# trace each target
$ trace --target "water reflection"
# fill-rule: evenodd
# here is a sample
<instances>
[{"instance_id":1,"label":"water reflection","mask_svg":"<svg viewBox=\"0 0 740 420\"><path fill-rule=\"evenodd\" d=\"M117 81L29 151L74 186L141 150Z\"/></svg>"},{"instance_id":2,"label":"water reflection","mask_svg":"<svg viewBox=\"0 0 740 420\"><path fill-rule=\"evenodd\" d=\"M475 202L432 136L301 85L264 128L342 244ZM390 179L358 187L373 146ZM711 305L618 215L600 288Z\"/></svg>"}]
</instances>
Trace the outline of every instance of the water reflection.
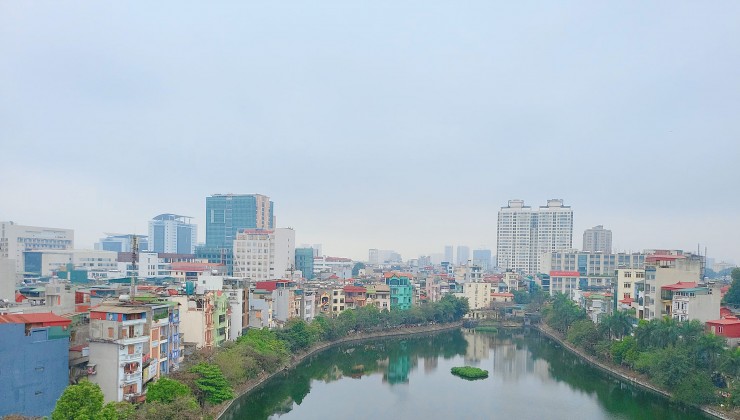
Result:
<instances>
[{"instance_id":1,"label":"water reflection","mask_svg":"<svg viewBox=\"0 0 740 420\"><path fill-rule=\"evenodd\" d=\"M335 347L305 360L296 370L281 374L237 401L223 419L264 419L284 416L305 419L345 418L344 414L362 407L364 418L387 417L391 418L418 417L428 419L456 417L479 418L508 417L568 418L577 415L587 418L655 418L663 419L702 418L696 411L680 409L671 405L664 399L614 380L576 358L540 334L521 331L502 331L494 334L460 330L431 335L398 339L388 339ZM480 381L462 381L449 374L450 367L462 364L477 366L489 370L490 378ZM333 386L339 380L341 387ZM313 387L315 392L307 398Z\"/></svg>"}]
</instances>

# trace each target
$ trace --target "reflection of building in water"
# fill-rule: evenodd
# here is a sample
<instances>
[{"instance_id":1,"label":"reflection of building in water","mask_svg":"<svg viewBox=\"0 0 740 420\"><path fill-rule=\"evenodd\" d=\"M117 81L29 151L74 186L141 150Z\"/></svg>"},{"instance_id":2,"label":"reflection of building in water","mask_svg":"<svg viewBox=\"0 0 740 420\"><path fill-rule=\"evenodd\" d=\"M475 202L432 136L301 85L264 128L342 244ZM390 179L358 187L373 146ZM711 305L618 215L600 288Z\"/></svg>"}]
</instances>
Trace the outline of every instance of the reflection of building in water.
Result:
<instances>
[{"instance_id":1,"label":"reflection of building in water","mask_svg":"<svg viewBox=\"0 0 740 420\"><path fill-rule=\"evenodd\" d=\"M473 331L468 332L466 331L463 336L467 343L467 350L464 359L466 363L472 363L481 361L489 358L489 349L494 347L495 339L495 335L488 333L477 333Z\"/></svg>"},{"instance_id":2,"label":"reflection of building in water","mask_svg":"<svg viewBox=\"0 0 740 420\"><path fill-rule=\"evenodd\" d=\"M433 372L438 366L438 358L437 356L434 356L430 357L423 357L424 372L427 373Z\"/></svg>"},{"instance_id":3,"label":"reflection of building in water","mask_svg":"<svg viewBox=\"0 0 740 420\"><path fill-rule=\"evenodd\" d=\"M390 356L387 371L382 380L391 384L408 383L409 379L408 378L411 367L411 358L406 354L399 354L394 356Z\"/></svg>"},{"instance_id":4,"label":"reflection of building in water","mask_svg":"<svg viewBox=\"0 0 740 420\"><path fill-rule=\"evenodd\" d=\"M344 375L341 369L336 365L332 365L328 370L326 374L321 377L321 381L322 380L327 383L341 379Z\"/></svg>"},{"instance_id":5,"label":"reflection of building in water","mask_svg":"<svg viewBox=\"0 0 740 420\"><path fill-rule=\"evenodd\" d=\"M494 351L494 370L498 376L506 380L518 380L519 378L528 374L533 374L543 380L549 376L548 372L549 366L547 362L541 359L534 361L525 344L521 343L518 348L515 340L508 339L499 339Z\"/></svg>"}]
</instances>

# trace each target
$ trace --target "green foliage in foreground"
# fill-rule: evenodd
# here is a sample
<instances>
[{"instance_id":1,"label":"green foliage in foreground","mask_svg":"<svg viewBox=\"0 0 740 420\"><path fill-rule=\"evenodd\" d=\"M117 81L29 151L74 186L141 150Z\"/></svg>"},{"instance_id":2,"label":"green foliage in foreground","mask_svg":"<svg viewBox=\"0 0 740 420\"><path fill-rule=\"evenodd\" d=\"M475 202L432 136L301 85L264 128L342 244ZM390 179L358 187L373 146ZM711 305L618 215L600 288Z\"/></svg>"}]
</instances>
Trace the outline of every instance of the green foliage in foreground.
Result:
<instances>
[{"instance_id":1,"label":"green foliage in foreground","mask_svg":"<svg viewBox=\"0 0 740 420\"><path fill-rule=\"evenodd\" d=\"M462 377L466 379L482 379L488 377L488 372L489 371L474 367L467 366L463 367L454 367L451 369L451 373L457 376Z\"/></svg>"},{"instance_id":2,"label":"green foliage in foreground","mask_svg":"<svg viewBox=\"0 0 740 420\"><path fill-rule=\"evenodd\" d=\"M147 387L146 402L152 402L157 401L165 403L170 403L179 397L192 397L192 392L188 386L175 380L164 377L166 378L161 378Z\"/></svg>"},{"instance_id":3,"label":"green foliage in foreground","mask_svg":"<svg viewBox=\"0 0 740 420\"><path fill-rule=\"evenodd\" d=\"M68 386L58 400L51 416L52 420L67 420L71 419L90 420L115 420L119 418L119 408L117 404L113 403L104 404L104 395L98 385L85 380L77 384Z\"/></svg>"}]
</instances>

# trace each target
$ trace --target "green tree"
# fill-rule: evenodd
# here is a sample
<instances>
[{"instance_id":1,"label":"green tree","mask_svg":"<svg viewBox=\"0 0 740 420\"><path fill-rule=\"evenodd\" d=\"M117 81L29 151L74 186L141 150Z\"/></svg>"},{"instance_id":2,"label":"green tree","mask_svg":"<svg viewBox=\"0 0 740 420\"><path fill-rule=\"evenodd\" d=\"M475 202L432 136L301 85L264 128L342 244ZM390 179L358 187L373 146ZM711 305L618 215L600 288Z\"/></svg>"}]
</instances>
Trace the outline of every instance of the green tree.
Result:
<instances>
[{"instance_id":1,"label":"green tree","mask_svg":"<svg viewBox=\"0 0 740 420\"><path fill-rule=\"evenodd\" d=\"M151 384L147 387L146 402L152 402L157 401L165 403L169 403L178 397L185 396L192 396L192 392L188 386L178 381L165 377L164 377Z\"/></svg>"},{"instance_id":2,"label":"green tree","mask_svg":"<svg viewBox=\"0 0 740 420\"><path fill-rule=\"evenodd\" d=\"M610 338L620 339L631 333L633 327L632 322L632 313L625 311L617 311L612 314L604 317L599 325L606 329L606 335Z\"/></svg>"},{"instance_id":3,"label":"green tree","mask_svg":"<svg viewBox=\"0 0 740 420\"><path fill-rule=\"evenodd\" d=\"M735 307L740 306L740 268L734 268L731 273L732 282L730 288L724 297L724 303Z\"/></svg>"},{"instance_id":4,"label":"green tree","mask_svg":"<svg viewBox=\"0 0 740 420\"><path fill-rule=\"evenodd\" d=\"M155 419L160 420L202 420L203 416L197 402L193 397L185 396L178 396L168 403L160 402L162 401L147 402L139 407L132 419L141 420Z\"/></svg>"},{"instance_id":5,"label":"green tree","mask_svg":"<svg viewBox=\"0 0 740 420\"><path fill-rule=\"evenodd\" d=\"M515 290L513 291L514 297L514 302L517 304L528 304L531 302L531 298L530 294L526 291Z\"/></svg>"},{"instance_id":6,"label":"green tree","mask_svg":"<svg viewBox=\"0 0 740 420\"><path fill-rule=\"evenodd\" d=\"M594 353L594 347L598 341L599 335L595 324L590 319L585 319L574 322L567 332L567 340L576 346L582 348L590 353Z\"/></svg>"},{"instance_id":7,"label":"green tree","mask_svg":"<svg viewBox=\"0 0 740 420\"><path fill-rule=\"evenodd\" d=\"M586 317L584 311L574 302L564 294L558 293L553 296L552 301L546 312L546 320L547 324L562 333L566 333L568 329L573 323Z\"/></svg>"},{"instance_id":8,"label":"green tree","mask_svg":"<svg viewBox=\"0 0 740 420\"><path fill-rule=\"evenodd\" d=\"M308 348L318 340L318 337L313 336L312 332L308 327L308 325L303 319L294 318L287 321L285 325L282 329L276 331L276 336L280 339L286 342L288 347L291 352L296 352Z\"/></svg>"},{"instance_id":9,"label":"green tree","mask_svg":"<svg viewBox=\"0 0 740 420\"><path fill-rule=\"evenodd\" d=\"M611 346L611 357L614 363L632 366L639 356L639 352L637 347L637 343L634 337L630 336L626 336L621 340L614 341Z\"/></svg>"},{"instance_id":10,"label":"green tree","mask_svg":"<svg viewBox=\"0 0 740 420\"><path fill-rule=\"evenodd\" d=\"M110 412L103 413L104 401L104 396L98 384L87 381L83 381L78 384L68 386L57 401L55 408L51 416L52 420L76 420L105 419Z\"/></svg>"},{"instance_id":11,"label":"green tree","mask_svg":"<svg viewBox=\"0 0 740 420\"><path fill-rule=\"evenodd\" d=\"M355 277L359 276L359 271L362 269L366 268L365 264L361 262L356 262L358 263L355 263L352 269L352 276Z\"/></svg>"},{"instance_id":12,"label":"green tree","mask_svg":"<svg viewBox=\"0 0 740 420\"><path fill-rule=\"evenodd\" d=\"M651 377L661 386L671 389L675 387L687 376L693 375L697 373L694 367L688 349L670 346L663 349L654 351L654 358L651 365L647 368Z\"/></svg>"},{"instance_id":13,"label":"green tree","mask_svg":"<svg viewBox=\"0 0 740 420\"><path fill-rule=\"evenodd\" d=\"M199 378L195 380L195 384L203 396L203 400L212 404L216 404L234 398L234 394L231 386L224 376L220 368L216 364L203 363L199 363L188 370L199 375Z\"/></svg>"},{"instance_id":14,"label":"green tree","mask_svg":"<svg viewBox=\"0 0 740 420\"><path fill-rule=\"evenodd\" d=\"M713 403L717 400L716 388L712 382L709 373L702 371L697 371L685 376L679 381L676 387L673 391L673 399L684 404L690 404L701 405Z\"/></svg>"},{"instance_id":15,"label":"green tree","mask_svg":"<svg viewBox=\"0 0 740 420\"><path fill-rule=\"evenodd\" d=\"M104 406L101 414L103 419L110 420L132 420L136 418L136 406L128 402L123 401L121 402L112 402L108 403Z\"/></svg>"}]
</instances>

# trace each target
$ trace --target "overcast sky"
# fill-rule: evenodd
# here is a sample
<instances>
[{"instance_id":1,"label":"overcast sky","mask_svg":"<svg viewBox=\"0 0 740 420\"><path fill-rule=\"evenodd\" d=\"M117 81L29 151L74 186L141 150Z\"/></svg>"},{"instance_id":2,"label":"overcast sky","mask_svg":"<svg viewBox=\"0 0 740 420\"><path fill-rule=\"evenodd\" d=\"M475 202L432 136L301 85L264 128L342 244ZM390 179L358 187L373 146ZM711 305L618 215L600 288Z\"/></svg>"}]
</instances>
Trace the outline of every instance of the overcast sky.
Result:
<instances>
[{"instance_id":1,"label":"overcast sky","mask_svg":"<svg viewBox=\"0 0 740 420\"><path fill-rule=\"evenodd\" d=\"M574 245L580 247L583 229L600 224L612 230L616 249L708 247L710 258L740 260L740 168L740 1L652 1L369 1L99 2L6 0L0 2L0 217L21 224L74 228L78 248L90 247L106 232L147 232L147 221L161 212L193 215L204 240L205 196L215 193L262 193L274 199L278 225L294 227L298 243L322 243L326 254L366 260L368 248L395 249L406 259L442 251L445 244L495 248L497 210L517 197L536 207L550 198L561 198L574 209Z\"/></svg>"}]
</instances>

